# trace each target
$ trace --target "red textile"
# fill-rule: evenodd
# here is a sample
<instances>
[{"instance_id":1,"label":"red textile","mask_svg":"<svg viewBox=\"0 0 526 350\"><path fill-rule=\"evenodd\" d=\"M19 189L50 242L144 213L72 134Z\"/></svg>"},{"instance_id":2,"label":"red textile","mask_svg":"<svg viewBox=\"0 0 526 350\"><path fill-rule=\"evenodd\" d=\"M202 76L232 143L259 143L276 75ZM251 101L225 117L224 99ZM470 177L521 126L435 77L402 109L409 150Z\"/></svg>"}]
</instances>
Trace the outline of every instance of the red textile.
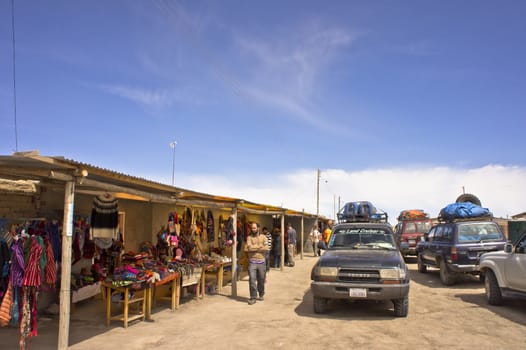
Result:
<instances>
[{"instance_id":1,"label":"red textile","mask_svg":"<svg viewBox=\"0 0 526 350\"><path fill-rule=\"evenodd\" d=\"M46 240L46 248L47 260L45 268L45 281L47 284L54 285L56 281L56 265L53 252L52 246L49 240Z\"/></svg>"},{"instance_id":2,"label":"red textile","mask_svg":"<svg viewBox=\"0 0 526 350\"><path fill-rule=\"evenodd\" d=\"M25 270L23 286L41 286L41 270L39 262L42 254L42 248L33 237L31 240L31 247L29 259L28 263Z\"/></svg>"}]
</instances>

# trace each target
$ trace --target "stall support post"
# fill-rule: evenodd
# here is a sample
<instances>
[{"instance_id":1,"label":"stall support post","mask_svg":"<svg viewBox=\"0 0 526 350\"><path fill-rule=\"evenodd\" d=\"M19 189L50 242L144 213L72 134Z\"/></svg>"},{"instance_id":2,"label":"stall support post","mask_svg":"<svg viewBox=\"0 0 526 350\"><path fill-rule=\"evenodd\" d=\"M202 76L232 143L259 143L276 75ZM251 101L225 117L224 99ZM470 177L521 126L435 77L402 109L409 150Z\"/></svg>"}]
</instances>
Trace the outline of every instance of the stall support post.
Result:
<instances>
[{"instance_id":1,"label":"stall support post","mask_svg":"<svg viewBox=\"0 0 526 350\"><path fill-rule=\"evenodd\" d=\"M237 233L238 235L237 228L237 204L233 209L232 213L233 219L234 235L233 239L232 252L232 268L231 273L232 279L231 277L232 283L232 289L231 294L232 292L232 297L237 297L237 276L238 270L237 272L238 267L237 260Z\"/></svg>"},{"instance_id":2,"label":"stall support post","mask_svg":"<svg viewBox=\"0 0 526 350\"><path fill-rule=\"evenodd\" d=\"M285 213L282 213L281 216L281 256L280 269L282 272L284 268L285 254L285 242L284 238L285 228L285 221L284 223L285 217Z\"/></svg>"},{"instance_id":3,"label":"stall support post","mask_svg":"<svg viewBox=\"0 0 526 350\"><path fill-rule=\"evenodd\" d=\"M67 349L68 347L68 342L70 319L70 307L71 297L70 293L71 271L71 255L73 224L74 202L75 183L72 180L65 183L64 215L63 220L62 245L61 272L60 289L60 309L59 322L58 345L58 350Z\"/></svg>"},{"instance_id":4,"label":"stall support post","mask_svg":"<svg viewBox=\"0 0 526 350\"><path fill-rule=\"evenodd\" d=\"M303 260L304 254L304 210L302 210L301 223L301 234L300 232L301 240L301 245L300 249L301 255L301 260Z\"/></svg>"}]
</instances>

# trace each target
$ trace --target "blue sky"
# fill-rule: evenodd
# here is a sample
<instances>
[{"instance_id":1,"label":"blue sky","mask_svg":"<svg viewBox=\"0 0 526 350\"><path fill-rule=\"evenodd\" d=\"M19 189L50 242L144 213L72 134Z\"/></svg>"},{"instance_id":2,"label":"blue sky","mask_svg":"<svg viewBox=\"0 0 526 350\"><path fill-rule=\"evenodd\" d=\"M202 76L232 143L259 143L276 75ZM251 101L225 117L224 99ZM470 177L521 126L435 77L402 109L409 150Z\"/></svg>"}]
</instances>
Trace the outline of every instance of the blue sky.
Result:
<instances>
[{"instance_id":1,"label":"blue sky","mask_svg":"<svg viewBox=\"0 0 526 350\"><path fill-rule=\"evenodd\" d=\"M175 185L314 213L316 209L316 168L321 168L320 213L332 217L336 201L370 200L395 218L400 210L420 207L434 215L464 190L476 193L497 216L513 215L525 211L526 128L526 3L522 1L172 1L15 1L16 79L16 134L13 95L13 55L10 0L0 1L0 154L37 149L44 155L58 155L110 169L171 184L173 152L168 143L175 140Z\"/></svg>"}]
</instances>

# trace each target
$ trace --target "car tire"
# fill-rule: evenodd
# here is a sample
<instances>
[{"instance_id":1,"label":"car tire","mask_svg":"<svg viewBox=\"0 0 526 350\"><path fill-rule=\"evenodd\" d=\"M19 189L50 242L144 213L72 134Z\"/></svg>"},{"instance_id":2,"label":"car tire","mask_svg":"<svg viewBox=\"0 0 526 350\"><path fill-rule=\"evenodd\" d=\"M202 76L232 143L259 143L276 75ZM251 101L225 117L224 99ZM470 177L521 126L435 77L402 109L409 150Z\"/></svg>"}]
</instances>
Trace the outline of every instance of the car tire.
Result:
<instances>
[{"instance_id":1,"label":"car tire","mask_svg":"<svg viewBox=\"0 0 526 350\"><path fill-rule=\"evenodd\" d=\"M467 202L469 202L475 205L480 206L481 206L481 202L479 198L472 194L466 193L461 195L456 199L456 203Z\"/></svg>"},{"instance_id":2,"label":"car tire","mask_svg":"<svg viewBox=\"0 0 526 350\"><path fill-rule=\"evenodd\" d=\"M442 283L443 284L449 286L454 284L455 283L455 279L454 275L450 272L448 267L444 260L442 260L444 259L440 260L440 279Z\"/></svg>"},{"instance_id":3,"label":"car tire","mask_svg":"<svg viewBox=\"0 0 526 350\"><path fill-rule=\"evenodd\" d=\"M426 273L427 271L427 266L425 265L421 256L421 254L418 254L417 257L417 263L418 271L421 273Z\"/></svg>"},{"instance_id":4,"label":"car tire","mask_svg":"<svg viewBox=\"0 0 526 350\"><path fill-rule=\"evenodd\" d=\"M485 277L485 284L484 282L486 295L487 300L490 305L502 305L503 300L502 295L497 279L495 275L492 270L487 270Z\"/></svg>"},{"instance_id":5,"label":"car tire","mask_svg":"<svg viewBox=\"0 0 526 350\"><path fill-rule=\"evenodd\" d=\"M408 295L404 297L399 299L392 300L394 307L394 313L396 317L407 317L408 313L409 305L409 300Z\"/></svg>"},{"instance_id":6,"label":"car tire","mask_svg":"<svg viewBox=\"0 0 526 350\"><path fill-rule=\"evenodd\" d=\"M327 311L328 301L326 298L316 297L314 297L313 300L314 312L318 314L324 313Z\"/></svg>"}]
</instances>

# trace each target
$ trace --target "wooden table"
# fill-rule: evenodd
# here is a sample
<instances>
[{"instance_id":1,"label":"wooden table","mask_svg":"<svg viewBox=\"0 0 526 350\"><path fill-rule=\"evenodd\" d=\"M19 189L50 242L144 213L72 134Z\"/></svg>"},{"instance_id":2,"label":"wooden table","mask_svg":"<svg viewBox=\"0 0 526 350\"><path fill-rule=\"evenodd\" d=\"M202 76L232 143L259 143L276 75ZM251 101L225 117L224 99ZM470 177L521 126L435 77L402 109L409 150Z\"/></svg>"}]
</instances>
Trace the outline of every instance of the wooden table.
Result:
<instances>
[{"instance_id":1,"label":"wooden table","mask_svg":"<svg viewBox=\"0 0 526 350\"><path fill-rule=\"evenodd\" d=\"M139 319L151 319L151 310L149 306L148 308L151 298L150 294L151 292L149 285L145 284L143 289L138 290L130 287L133 285L119 286L114 285L110 282L106 282L102 282L102 286L106 300L106 325L109 326L112 320L123 321L124 328L127 328L129 322ZM124 293L124 299L119 302L123 304L123 314L112 316L111 313L112 295L117 294L118 293ZM129 306L137 303L141 303L139 313L129 316ZM135 297L130 298L130 292L132 291L136 292L143 291L143 295L140 297L133 296Z\"/></svg>"},{"instance_id":2,"label":"wooden table","mask_svg":"<svg viewBox=\"0 0 526 350\"><path fill-rule=\"evenodd\" d=\"M160 286L171 284L171 293L170 297L162 297L159 299L167 299L171 301L171 310L173 311L179 307L180 295L181 278L180 273L176 272L168 275L161 280L156 282L153 285L153 293L150 293L153 298L148 301L147 309L149 308L151 313L151 309L152 303L156 302L156 296L157 288L162 287Z\"/></svg>"},{"instance_id":3,"label":"wooden table","mask_svg":"<svg viewBox=\"0 0 526 350\"><path fill-rule=\"evenodd\" d=\"M202 267L195 267L194 270L195 270L191 275L181 274L181 287L185 287L193 285L197 285L196 288L196 297L197 301L204 296L205 292L205 269Z\"/></svg>"},{"instance_id":4,"label":"wooden table","mask_svg":"<svg viewBox=\"0 0 526 350\"><path fill-rule=\"evenodd\" d=\"M224 269L225 267L232 266L232 262L222 262L218 264L216 264L211 266L206 269L206 272L215 272L217 285L217 291L221 291L223 287L224 279Z\"/></svg>"}]
</instances>

